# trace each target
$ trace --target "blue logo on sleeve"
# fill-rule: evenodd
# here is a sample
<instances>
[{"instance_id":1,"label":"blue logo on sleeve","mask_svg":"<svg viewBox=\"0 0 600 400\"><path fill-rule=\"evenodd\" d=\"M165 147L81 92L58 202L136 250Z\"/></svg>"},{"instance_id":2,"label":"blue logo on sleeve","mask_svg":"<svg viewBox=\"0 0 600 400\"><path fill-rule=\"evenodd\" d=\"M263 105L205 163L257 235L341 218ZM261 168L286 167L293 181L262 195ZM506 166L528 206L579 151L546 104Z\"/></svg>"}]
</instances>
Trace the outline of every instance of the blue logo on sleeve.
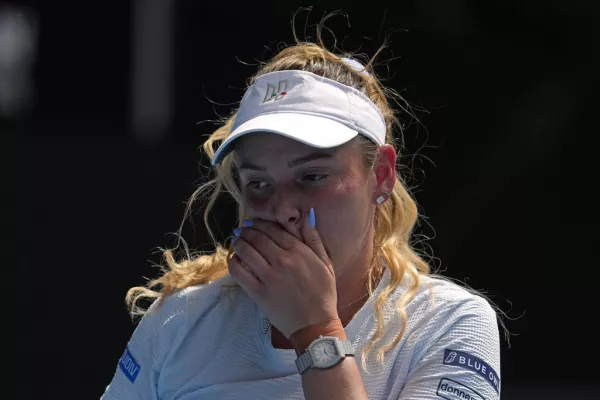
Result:
<instances>
[{"instance_id":1,"label":"blue logo on sleeve","mask_svg":"<svg viewBox=\"0 0 600 400\"><path fill-rule=\"evenodd\" d=\"M445 349L443 365L449 365L456 366L473 371L485 378L486 381L491 384L497 393L499 393L500 383L500 379L498 375L491 366L479 358L469 354L468 353L455 350Z\"/></svg>"},{"instance_id":2,"label":"blue logo on sleeve","mask_svg":"<svg viewBox=\"0 0 600 400\"><path fill-rule=\"evenodd\" d=\"M141 367L134 358L130 352L128 348L126 348L119 362L119 366L127 378L133 383L137 377Z\"/></svg>"}]
</instances>

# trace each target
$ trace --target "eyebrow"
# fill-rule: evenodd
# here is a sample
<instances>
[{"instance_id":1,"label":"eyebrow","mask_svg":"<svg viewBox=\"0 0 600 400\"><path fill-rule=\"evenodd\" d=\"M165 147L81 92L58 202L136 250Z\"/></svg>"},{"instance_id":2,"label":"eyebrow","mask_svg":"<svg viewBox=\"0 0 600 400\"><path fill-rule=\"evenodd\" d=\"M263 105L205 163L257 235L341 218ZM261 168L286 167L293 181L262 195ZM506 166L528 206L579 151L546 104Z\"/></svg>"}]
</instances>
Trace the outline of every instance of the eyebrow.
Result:
<instances>
[{"instance_id":1,"label":"eyebrow","mask_svg":"<svg viewBox=\"0 0 600 400\"><path fill-rule=\"evenodd\" d=\"M327 152L320 151L292 160L288 162L288 167L292 168L305 163L316 160L321 159L329 159L333 158L333 154ZM261 171L265 171L265 168L257 165L250 162L245 161L240 164L239 167L240 170L245 169Z\"/></svg>"}]
</instances>

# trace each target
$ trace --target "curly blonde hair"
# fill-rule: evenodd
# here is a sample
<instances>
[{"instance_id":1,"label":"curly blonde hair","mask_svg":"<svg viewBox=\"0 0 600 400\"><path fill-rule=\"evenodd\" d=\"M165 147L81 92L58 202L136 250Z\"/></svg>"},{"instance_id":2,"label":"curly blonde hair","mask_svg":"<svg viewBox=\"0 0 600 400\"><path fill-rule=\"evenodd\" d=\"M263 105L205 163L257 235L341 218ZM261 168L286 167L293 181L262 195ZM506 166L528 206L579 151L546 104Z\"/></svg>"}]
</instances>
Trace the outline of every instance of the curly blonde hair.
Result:
<instances>
[{"instance_id":1,"label":"curly blonde hair","mask_svg":"<svg viewBox=\"0 0 600 400\"><path fill-rule=\"evenodd\" d=\"M398 171L395 185L389 201L377 207L374 219L374 252L367 279L369 296L373 296L373 291L384 270L384 265L390 272L390 280L380 292L375 302L377 325L373 338L362 351L364 368L370 351L383 337L385 332L384 307L394 307L404 324L391 343L383 345L377 353L377 360L383 362L385 352L395 347L404 335L407 317L405 309L415 296L421 283L420 277L429 273L429 266L411 245L411 236L419 215L417 206ZM188 203L186 215L190 212L192 204L199 198L209 198L204 213L204 223L216 247L215 252L176 261L171 250L166 250L164 254L167 265L160 277L151 281L144 287L134 287L128 291L126 300L133 316L146 312L138 304L141 299L162 299L186 287L212 282L228 274L228 258L231 253L231 246L225 247L218 243L211 230L208 221L211 210L221 193L226 190L238 203L238 222L247 218L240 190L234 177L233 157L230 153L215 169L216 176L195 190ZM383 47L365 64L366 74L355 69L341 58L346 57L357 57L352 54L337 55L327 49L321 35L323 26L319 25L316 43L296 41L295 45L285 48L261 66L256 74L249 80L248 85L252 84L255 78L269 72L285 70L297 70L308 71L358 89L368 96L383 114L387 127L386 142L398 150L394 137L394 132L402 133L399 119L390 104L393 100L406 113L410 114L408 106L397 93L384 87L373 71L373 62ZM235 111L219 128L214 131L203 145L204 152L212 160L216 148L230 133L233 122L236 116ZM377 145L367 139L357 139L362 147L365 165L372 165L377 156ZM391 305L390 296L401 283L409 288Z\"/></svg>"}]
</instances>

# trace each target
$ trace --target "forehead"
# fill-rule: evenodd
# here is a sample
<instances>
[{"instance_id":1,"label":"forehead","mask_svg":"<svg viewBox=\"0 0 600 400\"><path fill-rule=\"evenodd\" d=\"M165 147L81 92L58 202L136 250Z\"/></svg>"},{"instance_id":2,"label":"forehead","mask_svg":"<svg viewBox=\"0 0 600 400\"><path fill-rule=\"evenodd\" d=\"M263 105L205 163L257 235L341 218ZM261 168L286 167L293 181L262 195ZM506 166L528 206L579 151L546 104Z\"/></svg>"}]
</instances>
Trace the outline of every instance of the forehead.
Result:
<instances>
[{"instance_id":1,"label":"forehead","mask_svg":"<svg viewBox=\"0 0 600 400\"><path fill-rule=\"evenodd\" d=\"M337 147L328 149L321 149L310 146L284 136L276 134L264 132L259 132L246 135L236 141L234 151L237 162L243 161L247 161L267 163L276 163L279 161L284 161L288 162L293 159L310 155L317 152L330 154L332 159L343 161L353 162L355 158L360 158L360 151L353 141Z\"/></svg>"}]
</instances>

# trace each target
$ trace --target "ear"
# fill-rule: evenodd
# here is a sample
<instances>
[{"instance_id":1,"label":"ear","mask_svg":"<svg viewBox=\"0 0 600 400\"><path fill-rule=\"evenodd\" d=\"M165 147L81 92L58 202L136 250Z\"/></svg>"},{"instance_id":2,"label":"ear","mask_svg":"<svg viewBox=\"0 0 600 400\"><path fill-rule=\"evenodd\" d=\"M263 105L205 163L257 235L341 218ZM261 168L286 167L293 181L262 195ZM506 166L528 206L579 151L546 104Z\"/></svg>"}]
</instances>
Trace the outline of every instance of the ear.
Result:
<instances>
[{"instance_id":1,"label":"ear","mask_svg":"<svg viewBox=\"0 0 600 400\"><path fill-rule=\"evenodd\" d=\"M373 167L373 171L375 175L376 183L373 193L373 201L376 205L381 204L388 199L394 188L396 181L396 154L394 149L390 144L386 144L379 147L378 152L378 156Z\"/></svg>"}]
</instances>

